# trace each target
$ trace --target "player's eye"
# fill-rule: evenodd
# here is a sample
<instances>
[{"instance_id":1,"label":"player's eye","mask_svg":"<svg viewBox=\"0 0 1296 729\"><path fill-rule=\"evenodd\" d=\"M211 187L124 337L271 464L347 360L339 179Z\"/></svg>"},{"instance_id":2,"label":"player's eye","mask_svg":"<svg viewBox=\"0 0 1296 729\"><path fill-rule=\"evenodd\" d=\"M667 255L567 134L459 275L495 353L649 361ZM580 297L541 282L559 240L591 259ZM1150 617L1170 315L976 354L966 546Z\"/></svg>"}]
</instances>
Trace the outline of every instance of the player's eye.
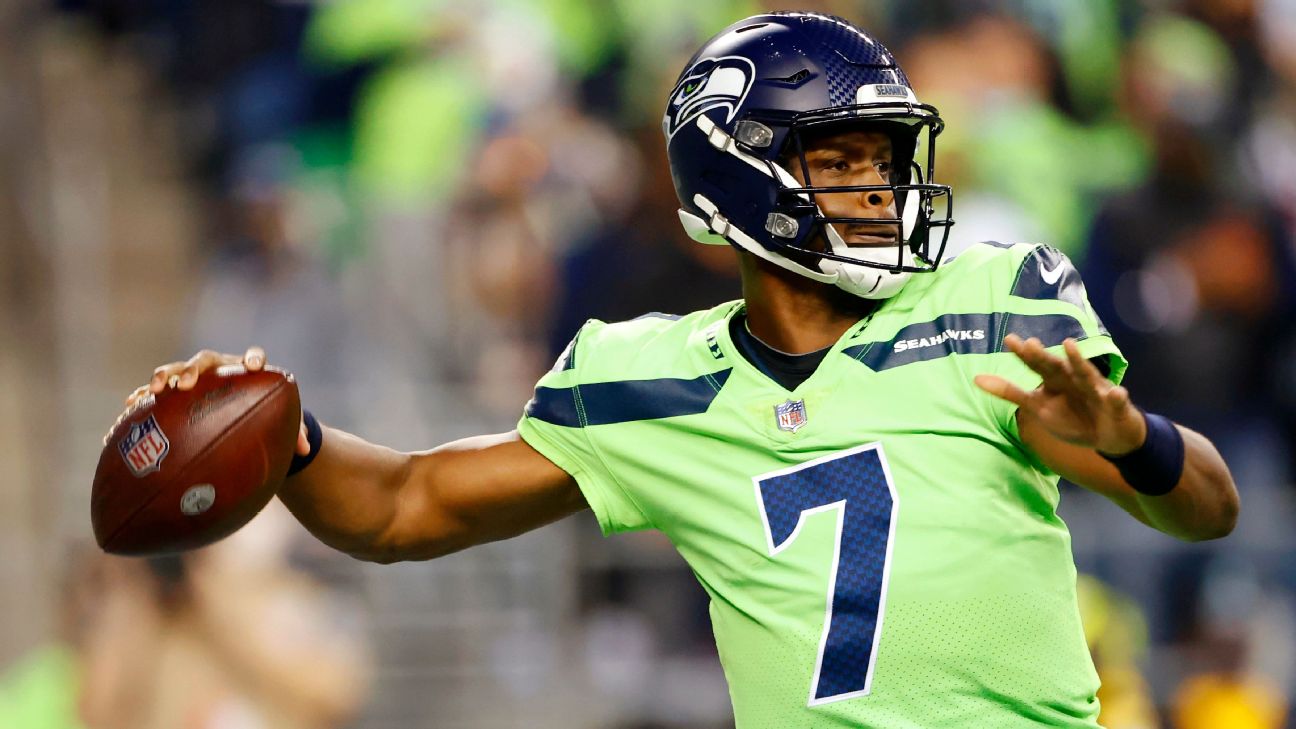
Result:
<instances>
[{"instance_id":1,"label":"player's eye","mask_svg":"<svg viewBox=\"0 0 1296 729\"><path fill-rule=\"evenodd\" d=\"M846 172L850 170L850 163L844 158L832 158L825 160L822 164L822 169L835 172Z\"/></svg>"},{"instance_id":2,"label":"player's eye","mask_svg":"<svg viewBox=\"0 0 1296 729\"><path fill-rule=\"evenodd\" d=\"M880 176L885 180L890 181L893 169L891 161L887 160L875 162L875 168Z\"/></svg>"}]
</instances>

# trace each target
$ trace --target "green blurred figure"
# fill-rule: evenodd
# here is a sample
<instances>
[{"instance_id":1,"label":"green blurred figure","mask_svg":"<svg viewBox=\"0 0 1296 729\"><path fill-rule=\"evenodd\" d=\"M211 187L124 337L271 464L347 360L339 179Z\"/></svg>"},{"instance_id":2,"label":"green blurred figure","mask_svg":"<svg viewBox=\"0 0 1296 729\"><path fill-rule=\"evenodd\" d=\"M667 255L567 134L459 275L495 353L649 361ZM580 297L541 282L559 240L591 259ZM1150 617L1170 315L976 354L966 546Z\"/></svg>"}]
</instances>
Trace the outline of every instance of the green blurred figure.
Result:
<instances>
[{"instance_id":1,"label":"green blurred figure","mask_svg":"<svg viewBox=\"0 0 1296 729\"><path fill-rule=\"evenodd\" d=\"M80 674L78 663L71 649L61 644L53 644L37 649L23 658L0 678L0 727L7 729L24 729L38 727L42 729L87 729L79 716Z\"/></svg>"},{"instance_id":2,"label":"green blurred figure","mask_svg":"<svg viewBox=\"0 0 1296 729\"><path fill-rule=\"evenodd\" d=\"M1101 708L1100 723L1109 729L1157 729L1160 725L1152 692L1138 665L1147 658L1148 640L1146 620L1142 611L1136 603L1090 575L1080 574L1077 581L1078 601L1086 639L1102 684L1098 692Z\"/></svg>"}]
</instances>

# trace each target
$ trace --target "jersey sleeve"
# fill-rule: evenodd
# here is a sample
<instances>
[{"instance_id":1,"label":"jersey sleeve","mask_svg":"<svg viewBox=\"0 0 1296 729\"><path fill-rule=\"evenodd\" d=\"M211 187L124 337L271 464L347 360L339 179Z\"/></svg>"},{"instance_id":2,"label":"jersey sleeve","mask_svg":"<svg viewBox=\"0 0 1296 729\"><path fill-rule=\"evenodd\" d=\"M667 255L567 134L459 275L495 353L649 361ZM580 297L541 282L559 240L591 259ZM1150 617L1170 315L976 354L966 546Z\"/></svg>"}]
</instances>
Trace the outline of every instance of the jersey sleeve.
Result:
<instances>
[{"instance_id":1,"label":"jersey sleeve","mask_svg":"<svg viewBox=\"0 0 1296 729\"><path fill-rule=\"evenodd\" d=\"M1063 342L1068 338L1075 339L1083 356L1096 364L1113 383L1119 384L1129 365L1089 302L1079 272L1066 256L1052 247L1037 245L1030 248L1024 257L1010 256L999 274L993 277L1000 316L993 346L1001 347L1004 336L1013 332L1024 339L1036 336L1053 355L1065 357ZM1039 386L1042 378L1007 350L995 358L992 372L1029 392ZM1016 420L1017 405L991 396L993 416L1000 430L1015 442L1020 441Z\"/></svg>"},{"instance_id":2,"label":"jersey sleeve","mask_svg":"<svg viewBox=\"0 0 1296 729\"><path fill-rule=\"evenodd\" d=\"M580 395L582 365L597 354L597 334L605 323L591 319L580 329L549 372L537 384L533 397L527 404L517 427L519 434L524 441L574 478L594 513L604 535L650 528L652 524L619 481L591 437Z\"/></svg>"}]
</instances>

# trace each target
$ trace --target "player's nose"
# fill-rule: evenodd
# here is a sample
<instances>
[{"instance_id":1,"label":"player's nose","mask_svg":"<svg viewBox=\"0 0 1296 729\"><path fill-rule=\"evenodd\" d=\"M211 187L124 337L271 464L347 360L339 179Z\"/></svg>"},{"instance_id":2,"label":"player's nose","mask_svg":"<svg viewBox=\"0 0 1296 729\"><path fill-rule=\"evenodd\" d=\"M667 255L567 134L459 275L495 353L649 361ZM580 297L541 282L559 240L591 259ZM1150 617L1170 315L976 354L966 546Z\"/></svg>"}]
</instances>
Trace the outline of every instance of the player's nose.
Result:
<instances>
[{"instance_id":1,"label":"player's nose","mask_svg":"<svg viewBox=\"0 0 1296 729\"><path fill-rule=\"evenodd\" d=\"M864 217L884 217L893 216L895 211L895 204L894 191L888 186L889 182L875 169L870 169L864 175L862 180L856 184L873 187L859 191L858 203L863 209L872 214Z\"/></svg>"}]
</instances>

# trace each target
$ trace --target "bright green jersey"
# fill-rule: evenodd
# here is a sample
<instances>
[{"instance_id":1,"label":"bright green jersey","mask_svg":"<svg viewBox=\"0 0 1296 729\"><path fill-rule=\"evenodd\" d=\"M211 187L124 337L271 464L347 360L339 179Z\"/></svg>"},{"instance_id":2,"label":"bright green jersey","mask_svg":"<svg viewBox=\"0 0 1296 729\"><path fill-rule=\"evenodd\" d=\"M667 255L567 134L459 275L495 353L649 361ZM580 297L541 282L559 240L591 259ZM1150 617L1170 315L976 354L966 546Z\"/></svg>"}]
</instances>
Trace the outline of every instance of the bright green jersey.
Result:
<instances>
[{"instance_id":1,"label":"bright green jersey","mask_svg":"<svg viewBox=\"0 0 1296 729\"><path fill-rule=\"evenodd\" d=\"M1040 379L1001 346L1004 335L1036 336L1057 352L1066 337L1076 338L1086 358L1105 358L1115 381L1127 365L1087 302L1078 273L1060 253L1044 246L984 244L969 249L934 273L915 275L903 290L845 333L810 377L790 393L749 363L731 342L727 321L743 308L738 301L680 318L653 316L616 324L589 321L539 386L518 427L523 439L575 478L606 533L655 528L669 536L711 597L711 618L739 729L1097 726L1097 677L1081 630L1069 533L1057 513L1057 477L1032 459L1018 439L1014 407L974 387L974 375L994 372L1030 390Z\"/></svg>"}]
</instances>

